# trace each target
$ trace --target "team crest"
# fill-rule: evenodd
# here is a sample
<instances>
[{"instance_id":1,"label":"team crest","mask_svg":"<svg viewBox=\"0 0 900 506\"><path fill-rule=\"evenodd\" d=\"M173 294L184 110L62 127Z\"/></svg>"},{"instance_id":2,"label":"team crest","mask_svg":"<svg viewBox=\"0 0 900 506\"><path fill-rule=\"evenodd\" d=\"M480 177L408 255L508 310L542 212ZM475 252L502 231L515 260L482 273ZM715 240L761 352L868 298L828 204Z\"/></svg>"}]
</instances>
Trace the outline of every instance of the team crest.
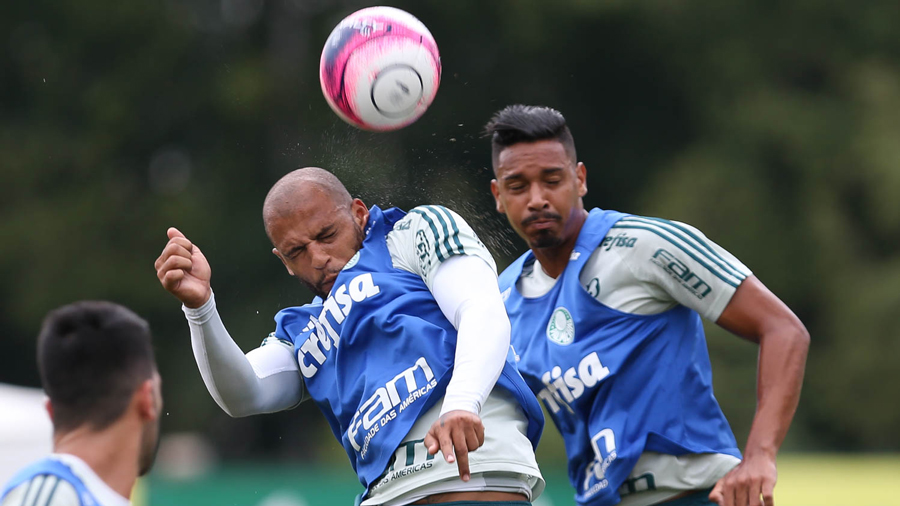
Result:
<instances>
[{"instance_id":1,"label":"team crest","mask_svg":"<svg viewBox=\"0 0 900 506\"><path fill-rule=\"evenodd\" d=\"M575 334L574 321L569 311L563 307L558 307L553 311L548 324L546 332L548 339L560 345L570 345L574 340Z\"/></svg>"}]
</instances>

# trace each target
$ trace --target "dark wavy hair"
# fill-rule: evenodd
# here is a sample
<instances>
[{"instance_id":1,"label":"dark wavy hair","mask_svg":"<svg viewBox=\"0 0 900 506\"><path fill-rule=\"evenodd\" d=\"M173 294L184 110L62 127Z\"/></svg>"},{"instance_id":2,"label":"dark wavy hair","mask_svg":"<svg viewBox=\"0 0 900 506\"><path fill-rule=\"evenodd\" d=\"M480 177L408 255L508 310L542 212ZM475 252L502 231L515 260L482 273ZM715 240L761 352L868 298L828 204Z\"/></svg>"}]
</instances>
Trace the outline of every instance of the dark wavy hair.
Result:
<instances>
[{"instance_id":1,"label":"dark wavy hair","mask_svg":"<svg viewBox=\"0 0 900 506\"><path fill-rule=\"evenodd\" d=\"M560 142L573 162L577 161L576 151L573 137L568 127L564 116L558 111L550 107L515 104L508 106L494 114L484 129L485 136L491 138L492 146L492 161L495 171L497 166L500 152L507 147L520 143L526 143L551 139Z\"/></svg>"}]
</instances>

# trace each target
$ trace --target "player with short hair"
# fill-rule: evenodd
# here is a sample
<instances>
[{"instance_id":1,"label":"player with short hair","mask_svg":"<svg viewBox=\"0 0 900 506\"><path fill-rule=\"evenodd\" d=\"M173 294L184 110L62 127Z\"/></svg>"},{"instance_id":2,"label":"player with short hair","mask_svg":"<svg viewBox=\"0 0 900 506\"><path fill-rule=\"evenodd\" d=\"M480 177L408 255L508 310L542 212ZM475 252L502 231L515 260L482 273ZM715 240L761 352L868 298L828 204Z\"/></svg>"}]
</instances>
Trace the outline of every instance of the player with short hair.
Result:
<instances>
[{"instance_id":1,"label":"player with short hair","mask_svg":"<svg viewBox=\"0 0 900 506\"><path fill-rule=\"evenodd\" d=\"M509 348L509 325L497 285L494 261L474 232L459 215L441 206L420 206L410 210L368 208L358 199L353 199L335 175L316 167L291 172L274 185L265 199L263 214L266 232L285 267L317 296L311 304L283 309L276 316L276 329L259 347L244 355L228 334L218 314L210 284L211 268L199 248L176 229L168 229L169 241L155 265L161 284L181 301L190 326L193 350L204 381L214 400L232 417L291 409L308 398L316 402L348 456L366 492L360 497L363 505L430 503L469 501L528 504L545 486L532 453L544 424L539 404L516 370ZM433 457L440 449L445 459Z\"/></svg>"},{"instance_id":2,"label":"player with short hair","mask_svg":"<svg viewBox=\"0 0 900 506\"><path fill-rule=\"evenodd\" d=\"M159 437L159 422L162 405L161 384L154 357L149 327L145 321L124 306L102 301L81 301L57 309L46 316L38 338L37 360L43 389L49 398L46 406L54 427L53 454L23 469L0 491L0 506L127 506L135 480L149 471L155 458Z\"/></svg>"},{"instance_id":3,"label":"player with short hair","mask_svg":"<svg viewBox=\"0 0 900 506\"><path fill-rule=\"evenodd\" d=\"M678 222L597 209L585 211L582 200L587 191L587 169L577 160L574 141L562 114L550 108L516 105L500 110L485 127L492 140L492 160L495 177L490 186L498 209L531 248L499 276L512 326L512 341L521 373L548 410L565 439L570 475L578 504L639 506L660 503L746 505L771 504L776 477L776 454L789 427L799 399L809 340L808 333L798 318L737 259L693 227ZM713 394L710 365L700 316L760 345L757 408L742 460L732 431Z\"/></svg>"}]
</instances>

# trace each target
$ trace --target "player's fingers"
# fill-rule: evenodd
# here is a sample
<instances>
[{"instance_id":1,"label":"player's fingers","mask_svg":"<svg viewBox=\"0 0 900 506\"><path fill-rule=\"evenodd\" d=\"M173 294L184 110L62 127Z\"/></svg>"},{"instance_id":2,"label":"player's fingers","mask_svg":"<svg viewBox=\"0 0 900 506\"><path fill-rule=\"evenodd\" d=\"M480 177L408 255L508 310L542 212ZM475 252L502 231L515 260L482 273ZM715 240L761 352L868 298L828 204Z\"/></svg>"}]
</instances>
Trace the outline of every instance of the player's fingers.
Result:
<instances>
[{"instance_id":1,"label":"player's fingers","mask_svg":"<svg viewBox=\"0 0 900 506\"><path fill-rule=\"evenodd\" d=\"M435 455L440 448L438 439L433 435L433 430L430 430L425 437L424 442L426 448L429 455Z\"/></svg>"},{"instance_id":2,"label":"player's fingers","mask_svg":"<svg viewBox=\"0 0 900 506\"><path fill-rule=\"evenodd\" d=\"M172 270L179 269L187 271L191 271L190 270L192 266L192 262L190 258L186 258L182 256L171 256L165 261L161 267L161 269L164 273Z\"/></svg>"},{"instance_id":3,"label":"player's fingers","mask_svg":"<svg viewBox=\"0 0 900 506\"><path fill-rule=\"evenodd\" d=\"M452 441L450 437L449 430L439 431L438 437L441 451L443 454L445 461L452 464L455 460Z\"/></svg>"},{"instance_id":4,"label":"player's fingers","mask_svg":"<svg viewBox=\"0 0 900 506\"><path fill-rule=\"evenodd\" d=\"M761 490L762 484L760 480L754 480L749 484L748 491L748 506L762 506L761 494L762 494Z\"/></svg>"},{"instance_id":5,"label":"player's fingers","mask_svg":"<svg viewBox=\"0 0 900 506\"><path fill-rule=\"evenodd\" d=\"M749 506L750 502L750 491L749 482L745 480L741 480L735 488L734 501L735 506ZM759 506L757 503L752 506Z\"/></svg>"},{"instance_id":6,"label":"player's fingers","mask_svg":"<svg viewBox=\"0 0 900 506\"><path fill-rule=\"evenodd\" d=\"M475 427L475 431L478 442L478 447L482 446L485 441L485 431L484 426L479 419L479 423Z\"/></svg>"},{"instance_id":7,"label":"player's fingers","mask_svg":"<svg viewBox=\"0 0 900 506\"><path fill-rule=\"evenodd\" d=\"M719 480L714 487L709 496L709 500L716 503L717 505L722 506L724 505L724 501L723 488L722 480Z\"/></svg>"},{"instance_id":8,"label":"player's fingers","mask_svg":"<svg viewBox=\"0 0 900 506\"><path fill-rule=\"evenodd\" d=\"M767 480L763 484L761 488L762 501L765 506L774 506L774 489L775 483Z\"/></svg>"},{"instance_id":9,"label":"player's fingers","mask_svg":"<svg viewBox=\"0 0 900 506\"><path fill-rule=\"evenodd\" d=\"M735 506L735 485L732 481L727 481L723 490L723 502L724 506Z\"/></svg>"},{"instance_id":10,"label":"player's fingers","mask_svg":"<svg viewBox=\"0 0 900 506\"><path fill-rule=\"evenodd\" d=\"M476 432L475 427L471 427L463 431L463 437L464 437L467 450L474 451L478 449L481 445Z\"/></svg>"},{"instance_id":11,"label":"player's fingers","mask_svg":"<svg viewBox=\"0 0 900 506\"><path fill-rule=\"evenodd\" d=\"M167 290L171 290L178 286L178 285L185 276L185 271L178 269L166 272L162 280L162 284Z\"/></svg>"},{"instance_id":12,"label":"player's fingers","mask_svg":"<svg viewBox=\"0 0 900 506\"><path fill-rule=\"evenodd\" d=\"M175 227L171 227L167 229L167 235L169 239L171 239L177 237L185 238L185 235L176 228Z\"/></svg>"},{"instance_id":13,"label":"player's fingers","mask_svg":"<svg viewBox=\"0 0 900 506\"><path fill-rule=\"evenodd\" d=\"M181 256L187 258L191 258L191 250L192 246L189 244L187 246L182 243L173 240L168 243L164 249L162 253L161 258L165 259L171 256Z\"/></svg>"},{"instance_id":14,"label":"player's fingers","mask_svg":"<svg viewBox=\"0 0 900 506\"><path fill-rule=\"evenodd\" d=\"M181 246L187 250L187 251L191 251L193 247L193 243L186 238L182 237L175 237L169 240L169 244L177 244Z\"/></svg>"},{"instance_id":15,"label":"player's fingers","mask_svg":"<svg viewBox=\"0 0 900 506\"><path fill-rule=\"evenodd\" d=\"M468 450L467 445L467 437L464 431L459 430L454 432L453 439L458 467L460 478L464 481L469 481L470 477L469 468Z\"/></svg>"}]
</instances>

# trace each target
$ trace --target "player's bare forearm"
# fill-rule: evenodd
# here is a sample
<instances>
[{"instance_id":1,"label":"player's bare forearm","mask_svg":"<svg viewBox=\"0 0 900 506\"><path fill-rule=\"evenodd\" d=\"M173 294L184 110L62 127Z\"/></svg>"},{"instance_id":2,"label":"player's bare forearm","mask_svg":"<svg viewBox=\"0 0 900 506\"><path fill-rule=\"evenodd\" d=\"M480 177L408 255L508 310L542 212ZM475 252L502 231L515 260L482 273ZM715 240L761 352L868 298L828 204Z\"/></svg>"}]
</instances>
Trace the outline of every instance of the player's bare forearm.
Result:
<instances>
[{"instance_id":1,"label":"player's bare forearm","mask_svg":"<svg viewBox=\"0 0 900 506\"><path fill-rule=\"evenodd\" d=\"M774 457L786 435L798 405L809 344L809 336L802 324L797 319L796 324L788 323L770 332L760 336L760 345L757 384L757 409L745 450L747 458L759 453Z\"/></svg>"},{"instance_id":2,"label":"player's bare forearm","mask_svg":"<svg viewBox=\"0 0 900 506\"><path fill-rule=\"evenodd\" d=\"M757 409L745 449L743 461L716 484L710 498L719 504L736 505L758 505L760 496L766 506L774 504L773 492L777 476L775 461L777 453L786 435L798 405L809 344L808 332L794 313L756 278L752 276L746 279L737 290L717 323L732 332L760 344L757 384Z\"/></svg>"},{"instance_id":3,"label":"player's bare forearm","mask_svg":"<svg viewBox=\"0 0 900 506\"><path fill-rule=\"evenodd\" d=\"M751 275L741 284L717 322L721 327L760 344L757 384L757 409L747 446L746 452L776 453L787 432L799 400L809 343L808 332L794 313L755 277Z\"/></svg>"}]
</instances>

